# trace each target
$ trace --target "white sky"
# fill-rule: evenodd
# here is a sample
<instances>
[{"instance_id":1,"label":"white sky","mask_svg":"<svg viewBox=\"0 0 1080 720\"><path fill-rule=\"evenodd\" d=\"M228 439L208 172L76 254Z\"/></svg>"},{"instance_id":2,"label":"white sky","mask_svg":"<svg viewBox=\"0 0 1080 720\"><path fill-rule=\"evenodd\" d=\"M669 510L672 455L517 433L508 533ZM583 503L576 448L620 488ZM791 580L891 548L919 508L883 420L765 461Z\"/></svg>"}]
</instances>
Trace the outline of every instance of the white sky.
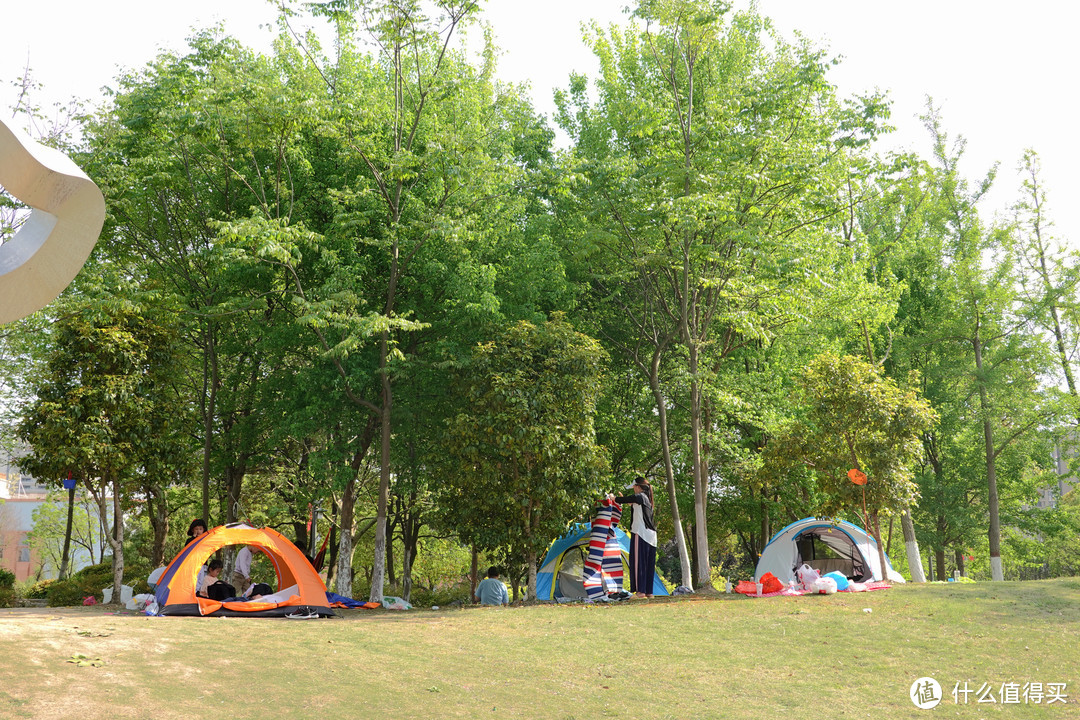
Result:
<instances>
[{"instance_id":1,"label":"white sky","mask_svg":"<svg viewBox=\"0 0 1080 720\"><path fill-rule=\"evenodd\" d=\"M927 136L918 118L928 94L940 105L948 134L965 136L969 145L963 172L974 181L996 161L1002 163L995 190L988 199L988 210L1002 210L1017 197L1019 182L1015 169L1026 146L1039 151L1057 235L1080 247L1080 205L1074 200L1080 189L1080 141L1076 124L1076 72L1080 67L1080 45L1075 36L1080 5L1062 0L1031 0L1023 4L998 0L909 0L895 3L860 0L759 0L759 8L789 38L796 29L845 58L831 75L843 95L881 87L894 98L893 123L899 128L889 144L928 152ZM14 94L9 82L20 76L27 60L50 100L76 97L97 102L120 68L137 68L152 58L159 48L181 50L191 29L223 21L228 32L256 48L267 48L274 14L266 0L187 0L152 4L142 0L0 0L0 110L6 115ZM551 112L551 89L565 85L570 70L593 72L593 60L580 42L580 23L595 18L603 23L626 20L621 11L627 0L486 0L484 12L505 52L500 71L506 80L531 82L533 98L540 111Z\"/></svg>"}]
</instances>

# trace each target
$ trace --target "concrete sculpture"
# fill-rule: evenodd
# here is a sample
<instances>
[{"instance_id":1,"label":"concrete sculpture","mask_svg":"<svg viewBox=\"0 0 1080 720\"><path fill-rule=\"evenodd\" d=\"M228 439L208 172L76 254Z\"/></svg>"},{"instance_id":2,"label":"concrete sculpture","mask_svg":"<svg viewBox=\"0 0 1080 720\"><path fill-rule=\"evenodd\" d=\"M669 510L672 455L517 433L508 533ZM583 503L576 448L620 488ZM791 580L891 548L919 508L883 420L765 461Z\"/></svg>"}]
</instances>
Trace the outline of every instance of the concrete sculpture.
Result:
<instances>
[{"instance_id":1,"label":"concrete sculpture","mask_svg":"<svg viewBox=\"0 0 1080 720\"><path fill-rule=\"evenodd\" d=\"M98 239L105 218L105 203L99 188L63 153L40 144L0 120L0 186L12 196L31 208L31 213L15 234L0 246L0 324L27 316L44 307L64 290L84 265Z\"/></svg>"}]
</instances>

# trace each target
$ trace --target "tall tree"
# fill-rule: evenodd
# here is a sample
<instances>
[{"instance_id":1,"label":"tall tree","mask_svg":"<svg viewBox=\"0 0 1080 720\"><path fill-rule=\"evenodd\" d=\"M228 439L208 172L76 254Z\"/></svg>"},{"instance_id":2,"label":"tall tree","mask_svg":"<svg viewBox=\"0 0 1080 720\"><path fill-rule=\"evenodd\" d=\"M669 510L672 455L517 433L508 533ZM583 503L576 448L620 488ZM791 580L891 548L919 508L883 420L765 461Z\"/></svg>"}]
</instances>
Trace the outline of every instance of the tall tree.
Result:
<instances>
[{"instance_id":1,"label":"tall tree","mask_svg":"<svg viewBox=\"0 0 1080 720\"><path fill-rule=\"evenodd\" d=\"M604 489L607 462L603 449L596 444L594 419L605 353L596 341L575 330L558 314L541 326L522 321L510 327L497 339L479 346L465 376L465 408L448 423L446 473L438 504L465 543L490 551L507 548L526 557L529 597L535 598L538 557L552 539L564 531L569 519L582 516Z\"/></svg>"},{"instance_id":2,"label":"tall tree","mask_svg":"<svg viewBox=\"0 0 1080 720\"><path fill-rule=\"evenodd\" d=\"M1021 165L1022 181L1022 196L1014 206L1017 235L1016 249L1022 296L1038 326L1051 333L1057 360L1070 397L1077 407L1073 412L1076 422L1080 426L1080 396L1075 375L1075 369L1080 349L1080 305L1077 298L1080 285L1080 253L1068 249L1067 244L1054 236L1048 208L1047 192L1041 177L1041 164L1037 154L1029 149L1024 154Z\"/></svg>"},{"instance_id":3,"label":"tall tree","mask_svg":"<svg viewBox=\"0 0 1080 720\"><path fill-rule=\"evenodd\" d=\"M170 316L124 296L107 294L78 298L66 304L52 326L49 346L34 382L35 398L23 406L17 434L32 450L21 462L24 468L38 477L63 477L70 469L96 501L103 526L112 528L107 540L113 551L113 598L119 598L124 566L124 504L130 501L130 481L151 455L161 455L160 444L176 438L154 433L160 426L155 417L183 414L171 382L179 365L175 326Z\"/></svg>"},{"instance_id":4,"label":"tall tree","mask_svg":"<svg viewBox=\"0 0 1080 720\"><path fill-rule=\"evenodd\" d=\"M574 140L575 175L584 180L573 190L589 223L586 247L607 260L598 278L600 294L625 293L616 306L626 309L624 337L641 337L623 346L643 350L637 363L646 381L655 387L654 362L678 346L685 379L694 498L695 587L702 589L711 585L707 512L711 476L708 463L709 420L721 413L707 409L709 379L737 350L767 338L804 311L818 274L812 267L830 262L835 247L826 228L842 209L839 189L847 173L847 154L875 133L877 119L884 107L876 97L842 106L826 78L827 62L807 44L791 46L773 34L767 22L751 12L728 15L726 3L697 0L663 0L640 2L634 14L645 26L606 33L594 27L588 40L601 65L595 106L589 101L585 78L575 76L560 103L559 121ZM620 266L619 291L609 281ZM672 473L668 470L669 496L674 497ZM666 403L654 390L659 408Z\"/></svg>"},{"instance_id":5,"label":"tall tree","mask_svg":"<svg viewBox=\"0 0 1080 720\"><path fill-rule=\"evenodd\" d=\"M939 561L944 557L943 539L959 540L972 510L985 517L991 573L994 580L1003 580L1001 549L1001 489L1022 488L1024 481L1017 469L1025 465L1016 457L1036 450L1031 443L1042 427L1053 424L1060 410L1056 392L1039 386L1052 357L1043 334L1035 329L1031 313L1020 302L1014 238L1008 227L988 227L979 220L978 205L994 179L994 169L973 188L958 170L965 148L963 138L951 143L932 105L924 119L933 141L934 161L926 176L927 199L922 218L923 247L911 257L904 279L912 290L905 308L912 342L921 349L910 356L918 357L928 384L928 392L944 418L938 434L927 436L927 453L933 472L925 476L935 485L928 494L934 508ZM986 493L977 498L955 481L979 477ZM985 510L975 507L965 511L941 503L947 498L959 503L985 502ZM969 466L971 441L978 436L979 469ZM1006 466L1011 471L1003 478L998 471ZM1019 498L1009 497L1010 506Z\"/></svg>"},{"instance_id":6,"label":"tall tree","mask_svg":"<svg viewBox=\"0 0 1080 720\"><path fill-rule=\"evenodd\" d=\"M771 452L780 467L801 463L816 476L823 498L821 510L828 515L859 514L877 541L882 569L887 567L879 520L881 512L898 513L910 508L916 500L915 468L922 455L921 438L937 420L936 413L915 389L898 387L891 379L882 376L877 366L859 357L822 355L806 369L802 381L807 415L772 445Z\"/></svg>"}]
</instances>

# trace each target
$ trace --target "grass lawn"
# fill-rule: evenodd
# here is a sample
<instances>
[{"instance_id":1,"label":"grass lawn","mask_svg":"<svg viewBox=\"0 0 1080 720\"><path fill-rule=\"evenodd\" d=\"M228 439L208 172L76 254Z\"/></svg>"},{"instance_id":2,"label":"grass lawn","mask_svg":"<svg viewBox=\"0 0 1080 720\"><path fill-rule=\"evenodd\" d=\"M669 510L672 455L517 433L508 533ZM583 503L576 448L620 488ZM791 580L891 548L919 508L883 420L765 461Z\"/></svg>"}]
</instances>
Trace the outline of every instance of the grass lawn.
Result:
<instances>
[{"instance_id":1,"label":"grass lawn","mask_svg":"<svg viewBox=\"0 0 1080 720\"><path fill-rule=\"evenodd\" d=\"M270 718L716 718L930 718L1080 719L1080 578L1025 583L904 585L871 593L794 598L692 597L626 602L611 606L537 606L436 611L343 611L344 619L316 620L165 618L109 613L109 608L0 609L0 718L263 720ZM1066 703L1001 703L1002 683L1066 683ZM919 710L908 697L912 682L927 675L939 681L945 699L935 709ZM954 685L966 683L973 692L990 685L997 704L977 703L977 691L958 704L952 697Z\"/></svg>"}]
</instances>

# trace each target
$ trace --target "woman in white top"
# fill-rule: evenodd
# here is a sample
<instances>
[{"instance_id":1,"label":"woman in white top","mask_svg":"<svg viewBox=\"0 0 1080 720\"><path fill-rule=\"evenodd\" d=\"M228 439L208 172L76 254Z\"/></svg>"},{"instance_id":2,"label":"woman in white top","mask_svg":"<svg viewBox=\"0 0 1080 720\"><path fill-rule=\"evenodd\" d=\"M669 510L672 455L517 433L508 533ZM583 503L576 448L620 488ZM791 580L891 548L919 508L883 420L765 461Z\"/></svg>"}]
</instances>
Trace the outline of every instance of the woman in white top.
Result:
<instances>
[{"instance_id":1,"label":"woman in white top","mask_svg":"<svg viewBox=\"0 0 1080 720\"><path fill-rule=\"evenodd\" d=\"M629 556L631 590L636 596L652 597L655 574L657 535L653 517L653 498L651 486L643 476L635 478L632 495L614 498L619 504L632 504L631 537Z\"/></svg>"}]
</instances>

